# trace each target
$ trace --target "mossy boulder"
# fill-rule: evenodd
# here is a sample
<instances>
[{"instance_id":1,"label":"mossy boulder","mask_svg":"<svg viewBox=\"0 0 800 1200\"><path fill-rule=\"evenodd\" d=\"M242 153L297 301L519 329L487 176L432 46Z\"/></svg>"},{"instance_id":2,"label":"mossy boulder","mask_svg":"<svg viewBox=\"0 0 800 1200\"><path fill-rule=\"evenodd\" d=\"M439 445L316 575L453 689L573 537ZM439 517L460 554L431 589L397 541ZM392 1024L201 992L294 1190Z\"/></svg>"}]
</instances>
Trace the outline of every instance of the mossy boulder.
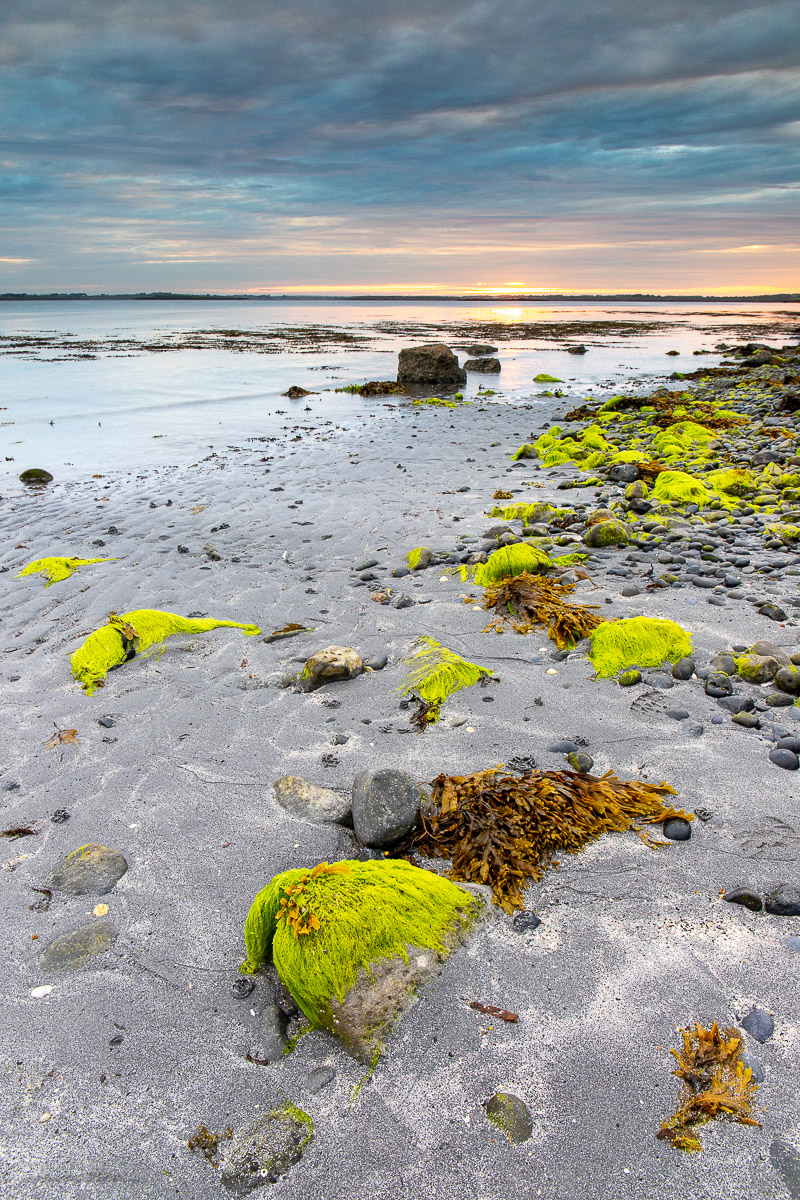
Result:
<instances>
[{"instance_id":1,"label":"mossy boulder","mask_svg":"<svg viewBox=\"0 0 800 1200\"><path fill-rule=\"evenodd\" d=\"M291 869L276 876L255 898L244 926L248 959L242 970L255 971L272 957L279 976L313 1027L322 1028L337 1036L355 1057L369 1063L381 1052L386 1037L405 1010L415 1001L418 988L440 971L446 958L466 937L489 906L490 893L477 885L460 886L402 860L385 859L318 864L314 869Z\"/></svg>"},{"instance_id":2,"label":"mossy boulder","mask_svg":"<svg viewBox=\"0 0 800 1200\"><path fill-rule=\"evenodd\" d=\"M615 519L597 521L587 529L583 536L583 540L586 545L595 548L601 548L616 545L626 545L629 541L629 531L623 523Z\"/></svg>"},{"instance_id":3,"label":"mossy boulder","mask_svg":"<svg viewBox=\"0 0 800 1200\"><path fill-rule=\"evenodd\" d=\"M504 1133L511 1144L519 1144L529 1139L533 1130L533 1123L530 1111L525 1103L513 1093L497 1092L489 1100L484 1102L487 1119Z\"/></svg>"},{"instance_id":4,"label":"mossy boulder","mask_svg":"<svg viewBox=\"0 0 800 1200\"><path fill-rule=\"evenodd\" d=\"M736 658L736 666L739 677L749 683L759 685L769 682L774 678L779 668L780 664L773 656L761 655L750 653Z\"/></svg>"},{"instance_id":5,"label":"mossy boulder","mask_svg":"<svg viewBox=\"0 0 800 1200\"><path fill-rule=\"evenodd\" d=\"M599 677L610 677L625 669L654 667L668 661L673 663L691 654L691 636L686 630L670 620L656 618L634 617L601 623L590 635L591 645L589 656Z\"/></svg>"},{"instance_id":6,"label":"mossy boulder","mask_svg":"<svg viewBox=\"0 0 800 1200\"><path fill-rule=\"evenodd\" d=\"M330 682L348 680L356 677L365 671L364 664L360 654L352 648L332 645L311 656L307 661L297 680L297 690L304 692L311 692Z\"/></svg>"},{"instance_id":7,"label":"mossy boulder","mask_svg":"<svg viewBox=\"0 0 800 1200\"><path fill-rule=\"evenodd\" d=\"M30 485L39 485L46 484L53 481L53 475L46 470L38 468L29 468L20 473L19 480L24 483Z\"/></svg>"}]
</instances>

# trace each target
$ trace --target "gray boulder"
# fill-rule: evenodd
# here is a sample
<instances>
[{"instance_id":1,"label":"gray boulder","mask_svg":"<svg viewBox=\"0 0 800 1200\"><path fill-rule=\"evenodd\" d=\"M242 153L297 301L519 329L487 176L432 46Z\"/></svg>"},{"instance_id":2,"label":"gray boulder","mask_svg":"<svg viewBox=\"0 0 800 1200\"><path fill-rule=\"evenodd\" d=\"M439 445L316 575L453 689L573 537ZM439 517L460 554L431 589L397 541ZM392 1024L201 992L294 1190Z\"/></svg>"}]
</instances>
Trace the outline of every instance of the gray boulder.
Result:
<instances>
[{"instance_id":1,"label":"gray boulder","mask_svg":"<svg viewBox=\"0 0 800 1200\"><path fill-rule=\"evenodd\" d=\"M352 790L352 816L355 833L362 845L381 848L396 842L413 828L416 822L422 797L419 787L413 779L403 771L391 767L374 770L366 770L356 777Z\"/></svg>"},{"instance_id":2,"label":"gray boulder","mask_svg":"<svg viewBox=\"0 0 800 1200\"><path fill-rule=\"evenodd\" d=\"M449 386L459 386L465 384L467 380L466 371L459 366L457 358L446 345L439 343L407 348L400 351L398 362L398 382L408 387Z\"/></svg>"},{"instance_id":3,"label":"gray boulder","mask_svg":"<svg viewBox=\"0 0 800 1200\"><path fill-rule=\"evenodd\" d=\"M341 823L348 821L350 817L351 807L349 802L335 791L312 784L298 776L288 775L275 780L272 785L277 802L292 815L316 824Z\"/></svg>"},{"instance_id":4,"label":"gray boulder","mask_svg":"<svg viewBox=\"0 0 800 1200\"><path fill-rule=\"evenodd\" d=\"M465 371L484 373L499 373L501 370L501 365L498 359L494 357L485 357L468 359L464 364Z\"/></svg>"}]
</instances>

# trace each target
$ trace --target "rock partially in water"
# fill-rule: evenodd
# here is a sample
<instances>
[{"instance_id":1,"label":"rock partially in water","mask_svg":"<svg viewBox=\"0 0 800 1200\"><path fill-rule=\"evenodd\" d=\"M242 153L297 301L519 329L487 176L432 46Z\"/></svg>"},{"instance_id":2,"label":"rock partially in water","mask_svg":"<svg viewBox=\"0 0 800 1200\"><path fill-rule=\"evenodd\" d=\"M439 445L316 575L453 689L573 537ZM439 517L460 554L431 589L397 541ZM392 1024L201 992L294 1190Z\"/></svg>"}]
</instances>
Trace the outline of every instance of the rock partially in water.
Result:
<instances>
[{"instance_id":1,"label":"rock partially in water","mask_svg":"<svg viewBox=\"0 0 800 1200\"><path fill-rule=\"evenodd\" d=\"M239 1128L224 1146L220 1166L220 1180L227 1189L236 1195L245 1195L263 1185L274 1183L299 1161L313 1137L313 1124L311 1118L301 1109L288 1102L277 1102L268 1111L258 1115Z\"/></svg>"},{"instance_id":2,"label":"rock partially in water","mask_svg":"<svg viewBox=\"0 0 800 1200\"><path fill-rule=\"evenodd\" d=\"M128 863L119 852L98 844L89 843L79 848L66 857L54 870L51 877L51 888L73 895L105 894L109 892L128 870Z\"/></svg>"},{"instance_id":3,"label":"rock partially in water","mask_svg":"<svg viewBox=\"0 0 800 1200\"><path fill-rule=\"evenodd\" d=\"M288 775L275 780L272 785L277 802L292 815L316 824L343 823L349 821L351 810L350 803L335 791L315 785L297 776Z\"/></svg>"},{"instance_id":4,"label":"rock partially in water","mask_svg":"<svg viewBox=\"0 0 800 1200\"><path fill-rule=\"evenodd\" d=\"M501 365L498 359L494 357L470 358L464 364L464 369L469 372L488 373L499 373L501 370Z\"/></svg>"},{"instance_id":5,"label":"rock partially in water","mask_svg":"<svg viewBox=\"0 0 800 1200\"><path fill-rule=\"evenodd\" d=\"M85 965L93 958L106 952L114 943L118 935L118 931L111 921L97 920L58 937L45 948L39 957L39 965L43 971L75 970Z\"/></svg>"},{"instance_id":6,"label":"rock partially in water","mask_svg":"<svg viewBox=\"0 0 800 1200\"><path fill-rule=\"evenodd\" d=\"M504 1133L512 1144L519 1144L529 1139L533 1131L533 1123L530 1111L525 1103L517 1095L498 1091L484 1104L487 1119Z\"/></svg>"},{"instance_id":7,"label":"rock partially in water","mask_svg":"<svg viewBox=\"0 0 800 1200\"><path fill-rule=\"evenodd\" d=\"M407 387L427 387L463 385L467 382L467 375L465 370L459 366L457 358L447 346L441 343L434 343L404 349L400 351L398 359L398 382Z\"/></svg>"},{"instance_id":8,"label":"rock partially in water","mask_svg":"<svg viewBox=\"0 0 800 1200\"><path fill-rule=\"evenodd\" d=\"M362 845L373 847L384 847L396 842L413 828L417 820L422 796L417 783L403 771L392 768L362 771L355 779L352 791L352 818L356 836Z\"/></svg>"}]
</instances>

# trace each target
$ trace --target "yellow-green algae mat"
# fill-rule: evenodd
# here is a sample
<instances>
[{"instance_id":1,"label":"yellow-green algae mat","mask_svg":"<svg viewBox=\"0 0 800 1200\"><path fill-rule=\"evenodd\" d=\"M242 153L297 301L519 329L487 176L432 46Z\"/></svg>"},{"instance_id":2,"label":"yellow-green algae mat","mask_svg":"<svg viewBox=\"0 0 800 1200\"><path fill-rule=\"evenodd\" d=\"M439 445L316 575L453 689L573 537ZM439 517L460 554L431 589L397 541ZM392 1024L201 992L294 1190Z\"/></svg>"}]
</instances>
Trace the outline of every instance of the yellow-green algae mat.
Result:
<instances>
[{"instance_id":1,"label":"yellow-green algae mat","mask_svg":"<svg viewBox=\"0 0 800 1200\"><path fill-rule=\"evenodd\" d=\"M272 956L278 974L312 1025L341 1036L339 1015L349 991L382 961L396 959L409 963L409 948L428 949L442 960L461 939L461 935L481 913L481 902L459 885L400 859L360 861L352 860L288 870L276 875L254 900L245 921L245 942L248 957L241 970L252 974Z\"/></svg>"},{"instance_id":2,"label":"yellow-green algae mat","mask_svg":"<svg viewBox=\"0 0 800 1200\"><path fill-rule=\"evenodd\" d=\"M55 583L69 578L76 569L88 565L104 562L112 562L119 561L115 558L46 557L38 560L34 560L18 572L17 579L25 576L38 574L46 577L48 581L44 587L48 587Z\"/></svg>"},{"instance_id":3,"label":"yellow-green algae mat","mask_svg":"<svg viewBox=\"0 0 800 1200\"><path fill-rule=\"evenodd\" d=\"M165 611L142 609L119 615L115 613L109 614L108 623L93 632L71 656L72 673L81 682L86 693L90 695L99 687L103 686L107 672L137 654L175 634L197 634L223 627L239 628L248 637L262 632L257 625L209 618L189 618Z\"/></svg>"},{"instance_id":4,"label":"yellow-green algae mat","mask_svg":"<svg viewBox=\"0 0 800 1200\"><path fill-rule=\"evenodd\" d=\"M599 677L612 677L620 670L632 667L657 667L668 661L673 663L692 653L691 635L674 621L657 618L635 617L603 622L590 634L591 646L589 656Z\"/></svg>"}]
</instances>

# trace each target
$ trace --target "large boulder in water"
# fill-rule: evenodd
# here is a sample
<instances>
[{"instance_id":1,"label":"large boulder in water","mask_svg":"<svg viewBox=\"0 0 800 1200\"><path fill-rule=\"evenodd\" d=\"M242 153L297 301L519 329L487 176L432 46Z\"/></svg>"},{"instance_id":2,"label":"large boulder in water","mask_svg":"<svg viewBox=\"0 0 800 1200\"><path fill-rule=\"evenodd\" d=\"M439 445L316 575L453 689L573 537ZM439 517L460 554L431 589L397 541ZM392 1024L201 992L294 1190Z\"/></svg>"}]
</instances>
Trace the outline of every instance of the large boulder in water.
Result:
<instances>
[{"instance_id":1,"label":"large boulder in water","mask_svg":"<svg viewBox=\"0 0 800 1200\"><path fill-rule=\"evenodd\" d=\"M431 387L460 386L466 383L467 379L466 371L459 366L458 359L445 344L427 344L401 350L398 359L398 382L407 387Z\"/></svg>"}]
</instances>

